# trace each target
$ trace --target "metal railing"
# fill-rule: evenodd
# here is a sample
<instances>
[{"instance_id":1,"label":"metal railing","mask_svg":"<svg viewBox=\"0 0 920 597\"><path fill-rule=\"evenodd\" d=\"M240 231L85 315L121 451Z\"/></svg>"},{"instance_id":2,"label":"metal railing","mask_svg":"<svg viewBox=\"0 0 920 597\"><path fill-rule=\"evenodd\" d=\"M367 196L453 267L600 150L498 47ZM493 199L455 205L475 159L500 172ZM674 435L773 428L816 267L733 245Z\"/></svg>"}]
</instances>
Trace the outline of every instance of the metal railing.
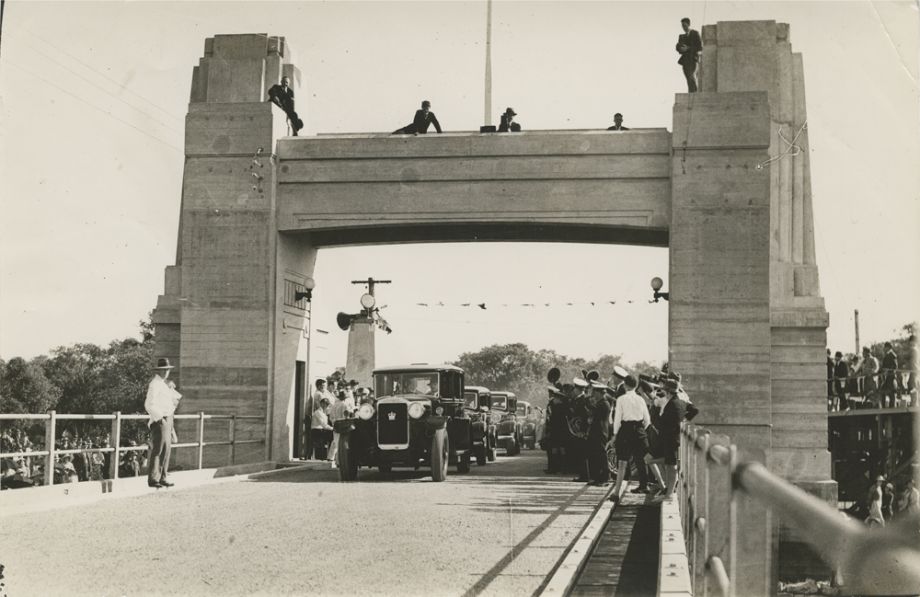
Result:
<instances>
[{"instance_id":1,"label":"metal railing","mask_svg":"<svg viewBox=\"0 0 920 597\"><path fill-rule=\"evenodd\" d=\"M920 594L920 514L907 516L901 522L883 529L869 529L829 505L770 472L761 463L764 453L746 452L733 445L728 436L715 434L686 422L682 427L678 497L694 596L719 595L725 596L774 595L778 589L774 575L778 521L782 521L809 545L837 575L845 594L877 595Z\"/></svg>"},{"instance_id":2,"label":"metal railing","mask_svg":"<svg viewBox=\"0 0 920 597\"><path fill-rule=\"evenodd\" d=\"M149 445L121 446L122 422L129 420L149 420L149 414L124 414L120 412L109 414L59 414L52 410L44 414L0 414L0 421L21 420L44 421L45 427L45 449L41 450L0 453L0 458L26 458L41 457L45 458L44 477L44 485L54 485L55 459L61 455L88 453L113 453L110 463L109 479L117 479L119 475L119 466L122 454L132 451L149 451ZM173 420L197 420L197 441L173 443L171 448L197 448L197 469L203 468L205 446L228 446L228 464L235 464L237 445L264 443L265 439L236 439L237 421L265 421L263 416L214 415L201 412L196 414L181 414L173 415ZM66 420L89 421L111 420L111 447L100 447L63 449L56 448L57 430L57 422ZM228 441L205 441L205 421L228 421Z\"/></svg>"},{"instance_id":3,"label":"metal railing","mask_svg":"<svg viewBox=\"0 0 920 597\"><path fill-rule=\"evenodd\" d=\"M857 373L844 377L833 377L826 380L828 387L828 405L830 410L836 410L843 406L837 403L841 396L854 403L864 406L871 404L879 408L889 408L899 406L918 406L918 398L916 372L906 369L884 370L869 374ZM882 398L887 396L893 396L897 399L892 401L888 406ZM857 403L854 398L860 399Z\"/></svg>"}]
</instances>

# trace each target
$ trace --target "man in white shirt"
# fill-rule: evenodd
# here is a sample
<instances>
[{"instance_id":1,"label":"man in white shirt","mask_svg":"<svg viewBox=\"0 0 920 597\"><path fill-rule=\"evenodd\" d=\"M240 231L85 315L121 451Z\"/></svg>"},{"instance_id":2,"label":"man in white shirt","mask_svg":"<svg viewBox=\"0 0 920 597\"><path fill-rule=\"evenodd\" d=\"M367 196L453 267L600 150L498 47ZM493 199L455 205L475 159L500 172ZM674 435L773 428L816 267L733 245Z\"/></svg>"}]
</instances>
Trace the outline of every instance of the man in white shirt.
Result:
<instances>
[{"instance_id":1,"label":"man in white shirt","mask_svg":"<svg viewBox=\"0 0 920 597\"><path fill-rule=\"evenodd\" d=\"M336 403L332 405L329 421L334 424L337 421L350 418L355 409L354 400L346 394L346 390L338 390ZM338 454L338 443L339 433L334 431L332 442L328 455L328 459L332 461L332 468L337 468L336 458Z\"/></svg>"},{"instance_id":2,"label":"man in white shirt","mask_svg":"<svg viewBox=\"0 0 920 597\"><path fill-rule=\"evenodd\" d=\"M149 384L145 404L145 409L149 415L148 426L150 430L148 486L157 488L175 485L167 479L167 475L172 445L173 427L173 415L182 396L175 389L175 384L167 379L172 368L167 358L159 358L154 369L155 374Z\"/></svg>"},{"instance_id":3,"label":"man in white shirt","mask_svg":"<svg viewBox=\"0 0 920 597\"><path fill-rule=\"evenodd\" d=\"M635 458L638 463L644 462L644 457L648 450L648 442L645 428L651 424L650 417L646 403L635 391L638 385L638 380L631 374L626 376L623 383L626 391L623 395L618 397L615 406L612 431L615 437L615 446L618 464L617 479L610 500L617 504L619 500L620 490L631 458Z\"/></svg>"}]
</instances>

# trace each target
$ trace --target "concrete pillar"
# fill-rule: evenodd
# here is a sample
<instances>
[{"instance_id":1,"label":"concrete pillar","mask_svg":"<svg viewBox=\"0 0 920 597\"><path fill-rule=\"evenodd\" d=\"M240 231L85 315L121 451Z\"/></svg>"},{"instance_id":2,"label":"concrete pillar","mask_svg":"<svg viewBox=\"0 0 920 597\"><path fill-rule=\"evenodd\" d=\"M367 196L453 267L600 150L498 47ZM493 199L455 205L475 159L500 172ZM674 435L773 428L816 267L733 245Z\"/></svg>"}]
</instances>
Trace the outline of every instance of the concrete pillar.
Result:
<instances>
[{"instance_id":1,"label":"concrete pillar","mask_svg":"<svg viewBox=\"0 0 920 597\"><path fill-rule=\"evenodd\" d=\"M375 366L375 330L376 326L373 320L365 317L360 317L353 320L349 329L345 375L346 379L358 381L360 387L373 387L373 370Z\"/></svg>"},{"instance_id":2,"label":"concrete pillar","mask_svg":"<svg viewBox=\"0 0 920 597\"><path fill-rule=\"evenodd\" d=\"M265 417L262 422L238 422L235 439L265 439L265 443L237 447L237 462L288 458L280 442L273 446L288 408L295 355L306 353L305 333L289 333L289 325L302 330L308 311L301 305L289 304L284 292L286 280L295 282L312 273L312 254L302 241L288 243L275 232L275 143L288 132L284 113L266 100L266 88L277 82L283 70L294 74L283 38L257 35L219 35L206 40L204 55L194 70L185 139L185 162L176 266L167 268L166 287L155 312L158 353L177 361L176 378L184 397L179 411ZM227 438L226 425L207 424L205 440ZM205 464L224 464L226 448L205 452Z\"/></svg>"},{"instance_id":3,"label":"concrete pillar","mask_svg":"<svg viewBox=\"0 0 920 597\"><path fill-rule=\"evenodd\" d=\"M765 159L770 142L769 106L765 92L701 93L677 95L674 110L670 250L669 361L685 376L687 389L702 410L696 422L718 433L728 434L740 447L763 451L771 446L770 311L770 171L755 167Z\"/></svg>"}]
</instances>

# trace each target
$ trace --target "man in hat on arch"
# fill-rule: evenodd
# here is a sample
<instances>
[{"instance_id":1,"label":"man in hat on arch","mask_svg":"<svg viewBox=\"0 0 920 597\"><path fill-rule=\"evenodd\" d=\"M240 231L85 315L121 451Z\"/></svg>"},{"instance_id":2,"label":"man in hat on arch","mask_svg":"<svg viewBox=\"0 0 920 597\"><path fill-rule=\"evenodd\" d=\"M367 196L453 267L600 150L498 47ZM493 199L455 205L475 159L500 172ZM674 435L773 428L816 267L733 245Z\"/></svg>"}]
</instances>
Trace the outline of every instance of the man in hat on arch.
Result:
<instances>
[{"instance_id":1,"label":"man in hat on arch","mask_svg":"<svg viewBox=\"0 0 920 597\"><path fill-rule=\"evenodd\" d=\"M508 107L503 115L502 113L498 132L521 132L521 127L519 123L514 122L514 117L518 114L510 107Z\"/></svg>"},{"instance_id":2,"label":"man in hat on arch","mask_svg":"<svg viewBox=\"0 0 920 597\"><path fill-rule=\"evenodd\" d=\"M172 368L167 358L159 358L154 369L154 375L149 384L144 406L149 415L148 426L150 430L150 443L148 486L157 488L174 486L167 478L168 468L174 432L173 425L173 415L182 396L175 389L175 384L167 379Z\"/></svg>"}]
</instances>

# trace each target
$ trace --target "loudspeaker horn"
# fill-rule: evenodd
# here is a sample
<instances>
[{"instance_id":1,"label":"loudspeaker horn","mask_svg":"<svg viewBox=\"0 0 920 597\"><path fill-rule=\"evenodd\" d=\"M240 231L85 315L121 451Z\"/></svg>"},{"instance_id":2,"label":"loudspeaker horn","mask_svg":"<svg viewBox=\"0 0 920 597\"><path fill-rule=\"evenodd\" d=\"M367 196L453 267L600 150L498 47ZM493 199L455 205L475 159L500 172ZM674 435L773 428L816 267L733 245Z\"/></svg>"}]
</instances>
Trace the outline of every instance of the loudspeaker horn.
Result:
<instances>
[{"instance_id":1,"label":"loudspeaker horn","mask_svg":"<svg viewBox=\"0 0 920 597\"><path fill-rule=\"evenodd\" d=\"M547 379L550 384L554 384L560 379L561 375L559 368L553 367L548 371L547 375Z\"/></svg>"},{"instance_id":2,"label":"loudspeaker horn","mask_svg":"<svg viewBox=\"0 0 920 597\"><path fill-rule=\"evenodd\" d=\"M350 328L351 323L355 316L343 312L339 312L336 317L336 321L338 326L341 330L346 331Z\"/></svg>"}]
</instances>

